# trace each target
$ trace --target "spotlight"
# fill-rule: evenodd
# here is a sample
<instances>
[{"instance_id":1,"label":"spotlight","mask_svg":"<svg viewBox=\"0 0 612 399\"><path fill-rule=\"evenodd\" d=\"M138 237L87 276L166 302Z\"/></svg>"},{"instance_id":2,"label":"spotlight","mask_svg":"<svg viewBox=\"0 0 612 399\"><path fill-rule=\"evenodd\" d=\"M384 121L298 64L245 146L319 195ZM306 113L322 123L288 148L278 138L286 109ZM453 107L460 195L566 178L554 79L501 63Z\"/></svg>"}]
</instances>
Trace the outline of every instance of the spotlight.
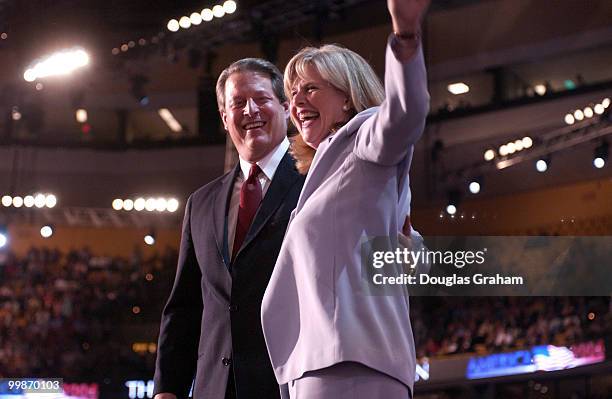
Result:
<instances>
[{"instance_id":1,"label":"spotlight","mask_svg":"<svg viewBox=\"0 0 612 399\"><path fill-rule=\"evenodd\" d=\"M190 21L192 25L200 25L202 22L202 18L200 14L195 12L190 15Z\"/></svg>"},{"instance_id":2,"label":"spotlight","mask_svg":"<svg viewBox=\"0 0 612 399\"><path fill-rule=\"evenodd\" d=\"M522 139L523 148L526 149L531 148L533 144L533 140L528 136L527 136Z\"/></svg>"},{"instance_id":3,"label":"spotlight","mask_svg":"<svg viewBox=\"0 0 612 399\"><path fill-rule=\"evenodd\" d=\"M534 86L534 90L539 96L543 96L546 92L546 86L543 84L538 84Z\"/></svg>"},{"instance_id":4,"label":"spotlight","mask_svg":"<svg viewBox=\"0 0 612 399\"><path fill-rule=\"evenodd\" d=\"M185 16L184 16L180 18L179 23L180 27L184 29L188 29L191 25L191 21L189 17Z\"/></svg>"},{"instance_id":5,"label":"spotlight","mask_svg":"<svg viewBox=\"0 0 612 399\"><path fill-rule=\"evenodd\" d=\"M172 19L168 22L167 27L167 29L172 32L176 32L178 31L180 27L179 23L176 19Z\"/></svg>"},{"instance_id":6,"label":"spotlight","mask_svg":"<svg viewBox=\"0 0 612 399\"><path fill-rule=\"evenodd\" d=\"M457 210L456 206L452 204L448 204L446 208L446 212L450 215L455 215Z\"/></svg>"},{"instance_id":7,"label":"spotlight","mask_svg":"<svg viewBox=\"0 0 612 399\"><path fill-rule=\"evenodd\" d=\"M124 205L124 201L121 199L117 198L112 201L112 207L113 209L118 211L122 209Z\"/></svg>"},{"instance_id":8,"label":"spotlight","mask_svg":"<svg viewBox=\"0 0 612 399\"><path fill-rule=\"evenodd\" d=\"M225 12L225 13L230 14L234 13L236 11L237 7L237 5L235 1L231 0L228 0L223 3L223 8Z\"/></svg>"},{"instance_id":9,"label":"spotlight","mask_svg":"<svg viewBox=\"0 0 612 399\"><path fill-rule=\"evenodd\" d=\"M549 165L549 161L548 161L544 159L538 159L536 163L536 169L537 171L542 173L546 171L548 169Z\"/></svg>"},{"instance_id":10,"label":"spotlight","mask_svg":"<svg viewBox=\"0 0 612 399\"><path fill-rule=\"evenodd\" d=\"M45 206L46 202L46 196L42 194L37 194L34 198L34 204L37 208L41 208Z\"/></svg>"},{"instance_id":11,"label":"spotlight","mask_svg":"<svg viewBox=\"0 0 612 399\"><path fill-rule=\"evenodd\" d=\"M461 196L461 192L458 190L453 190L449 191L448 196L448 202L446 207L446 211L452 218L456 214L458 205L460 201Z\"/></svg>"},{"instance_id":12,"label":"spotlight","mask_svg":"<svg viewBox=\"0 0 612 399\"><path fill-rule=\"evenodd\" d=\"M26 70L23 76L26 81L32 82L40 78L58 75L66 75L71 73L75 70L89 64L90 56L82 49L77 48L69 50L64 50L50 55L35 64Z\"/></svg>"},{"instance_id":13,"label":"spotlight","mask_svg":"<svg viewBox=\"0 0 612 399\"><path fill-rule=\"evenodd\" d=\"M177 211L179 204L178 200L174 198L172 198L168 200L167 205L167 210L172 213L176 211Z\"/></svg>"},{"instance_id":14,"label":"spotlight","mask_svg":"<svg viewBox=\"0 0 612 399\"><path fill-rule=\"evenodd\" d=\"M201 14L203 21L209 22L210 21L214 18L214 15L212 10L208 8L206 8L201 11Z\"/></svg>"},{"instance_id":15,"label":"spotlight","mask_svg":"<svg viewBox=\"0 0 612 399\"><path fill-rule=\"evenodd\" d=\"M156 206L155 210L159 211L157 212L162 212L166 211L167 207L167 200L164 198L158 198L156 201Z\"/></svg>"},{"instance_id":16,"label":"spotlight","mask_svg":"<svg viewBox=\"0 0 612 399\"><path fill-rule=\"evenodd\" d=\"M516 152L517 150L514 142L509 142L511 143L506 144L506 147L508 154L512 154Z\"/></svg>"},{"instance_id":17,"label":"spotlight","mask_svg":"<svg viewBox=\"0 0 612 399\"><path fill-rule=\"evenodd\" d=\"M50 194L48 195L47 195L45 200L45 204L48 208L52 208L56 206L57 202L57 198L55 195L51 194Z\"/></svg>"},{"instance_id":18,"label":"spotlight","mask_svg":"<svg viewBox=\"0 0 612 399\"><path fill-rule=\"evenodd\" d=\"M611 101L610 98L604 98L601 103L606 110L609 106Z\"/></svg>"},{"instance_id":19,"label":"spotlight","mask_svg":"<svg viewBox=\"0 0 612 399\"><path fill-rule=\"evenodd\" d=\"M81 108L76 110L75 115L77 122L82 123L83 123L87 122L88 118L88 115L86 110Z\"/></svg>"},{"instance_id":20,"label":"spotlight","mask_svg":"<svg viewBox=\"0 0 612 399\"><path fill-rule=\"evenodd\" d=\"M573 115L576 120L579 121L583 120L584 118L584 112L583 114L582 110L576 110Z\"/></svg>"},{"instance_id":21,"label":"spotlight","mask_svg":"<svg viewBox=\"0 0 612 399\"><path fill-rule=\"evenodd\" d=\"M8 242L8 233L4 230L0 230L0 249L5 247Z\"/></svg>"},{"instance_id":22,"label":"spotlight","mask_svg":"<svg viewBox=\"0 0 612 399\"><path fill-rule=\"evenodd\" d=\"M485 151L484 155L484 159L487 161L491 161L494 159L495 155L495 151L493 149L489 149Z\"/></svg>"},{"instance_id":23,"label":"spotlight","mask_svg":"<svg viewBox=\"0 0 612 399\"><path fill-rule=\"evenodd\" d=\"M22 116L22 115L17 106L16 106L12 108L11 115L12 120L17 121L21 120Z\"/></svg>"},{"instance_id":24,"label":"spotlight","mask_svg":"<svg viewBox=\"0 0 612 399\"><path fill-rule=\"evenodd\" d=\"M137 198L134 202L134 208L136 211L140 211L144 210L146 202L146 201L144 198L140 197L141 198Z\"/></svg>"},{"instance_id":25,"label":"spotlight","mask_svg":"<svg viewBox=\"0 0 612 399\"><path fill-rule=\"evenodd\" d=\"M583 111L585 117L589 118L593 117L594 113L592 108L590 107L585 107Z\"/></svg>"},{"instance_id":26,"label":"spotlight","mask_svg":"<svg viewBox=\"0 0 612 399\"><path fill-rule=\"evenodd\" d=\"M123 209L126 211L131 211L133 208L134 210L134 201L130 199L127 199L123 201Z\"/></svg>"},{"instance_id":27,"label":"spotlight","mask_svg":"<svg viewBox=\"0 0 612 399\"><path fill-rule=\"evenodd\" d=\"M34 206L35 201L33 196L29 195L28 194L25 198L24 196L24 203L25 207L30 208Z\"/></svg>"},{"instance_id":28,"label":"spotlight","mask_svg":"<svg viewBox=\"0 0 612 399\"><path fill-rule=\"evenodd\" d=\"M594 108L594 112L598 115L602 115L605 110L604 106L601 104L596 104Z\"/></svg>"},{"instance_id":29,"label":"spotlight","mask_svg":"<svg viewBox=\"0 0 612 399\"><path fill-rule=\"evenodd\" d=\"M573 115L571 113L567 113L569 114L566 114L564 120L567 125L571 125L575 123L575 119Z\"/></svg>"},{"instance_id":30,"label":"spotlight","mask_svg":"<svg viewBox=\"0 0 612 399\"><path fill-rule=\"evenodd\" d=\"M500 155L501 156L505 156L509 154L507 145L504 145L500 146L498 151Z\"/></svg>"},{"instance_id":31,"label":"spotlight","mask_svg":"<svg viewBox=\"0 0 612 399\"><path fill-rule=\"evenodd\" d=\"M12 201L13 201L12 197L7 195L4 195L1 200L2 205L5 207L9 207L12 205Z\"/></svg>"},{"instance_id":32,"label":"spotlight","mask_svg":"<svg viewBox=\"0 0 612 399\"><path fill-rule=\"evenodd\" d=\"M43 238L48 238L52 236L54 232L53 233L53 229L50 225L46 225L41 228L40 233Z\"/></svg>"},{"instance_id":33,"label":"spotlight","mask_svg":"<svg viewBox=\"0 0 612 399\"><path fill-rule=\"evenodd\" d=\"M14 196L13 199L12 203L15 208L20 208L23 204L23 198L19 196Z\"/></svg>"},{"instance_id":34,"label":"spotlight","mask_svg":"<svg viewBox=\"0 0 612 399\"><path fill-rule=\"evenodd\" d=\"M155 244L155 234L152 232L151 232L144 236L144 241L146 244L151 246Z\"/></svg>"},{"instance_id":35,"label":"spotlight","mask_svg":"<svg viewBox=\"0 0 612 399\"><path fill-rule=\"evenodd\" d=\"M225 11L222 5L215 5L212 9L213 15L218 18L220 18L224 16L225 15Z\"/></svg>"},{"instance_id":36,"label":"spotlight","mask_svg":"<svg viewBox=\"0 0 612 399\"><path fill-rule=\"evenodd\" d=\"M596 168L600 169L604 167L609 155L609 144L607 141L603 140L600 145L595 148L594 153L594 157L593 164Z\"/></svg>"},{"instance_id":37,"label":"spotlight","mask_svg":"<svg viewBox=\"0 0 612 399\"><path fill-rule=\"evenodd\" d=\"M150 212L154 211L155 210L157 206L157 202L155 198L148 198L145 203L145 209Z\"/></svg>"},{"instance_id":38,"label":"spotlight","mask_svg":"<svg viewBox=\"0 0 612 399\"><path fill-rule=\"evenodd\" d=\"M474 181L469 184L469 189L472 194L476 194L480 192L481 187L479 183L475 181Z\"/></svg>"},{"instance_id":39,"label":"spotlight","mask_svg":"<svg viewBox=\"0 0 612 399\"><path fill-rule=\"evenodd\" d=\"M520 139L519 139L515 141L514 144L516 151L522 151L524 148L523 141Z\"/></svg>"},{"instance_id":40,"label":"spotlight","mask_svg":"<svg viewBox=\"0 0 612 399\"><path fill-rule=\"evenodd\" d=\"M448 85L447 88L449 92L455 95L465 94L465 93L469 92L469 86L466 84L462 82L456 82L458 83L453 83Z\"/></svg>"}]
</instances>

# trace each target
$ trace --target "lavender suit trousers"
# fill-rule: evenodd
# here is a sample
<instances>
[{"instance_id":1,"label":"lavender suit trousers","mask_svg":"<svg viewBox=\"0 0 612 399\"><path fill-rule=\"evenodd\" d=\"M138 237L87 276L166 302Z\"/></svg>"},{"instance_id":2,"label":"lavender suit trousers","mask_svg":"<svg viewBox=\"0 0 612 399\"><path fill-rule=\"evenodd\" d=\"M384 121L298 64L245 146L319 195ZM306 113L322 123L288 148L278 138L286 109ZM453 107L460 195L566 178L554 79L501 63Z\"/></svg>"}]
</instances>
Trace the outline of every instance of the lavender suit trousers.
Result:
<instances>
[{"instance_id":1,"label":"lavender suit trousers","mask_svg":"<svg viewBox=\"0 0 612 399\"><path fill-rule=\"evenodd\" d=\"M289 399L407 399L411 398L410 391L407 386L398 380L383 373L356 362L342 362L326 368L307 372L300 378L289 382L288 387Z\"/></svg>"}]
</instances>

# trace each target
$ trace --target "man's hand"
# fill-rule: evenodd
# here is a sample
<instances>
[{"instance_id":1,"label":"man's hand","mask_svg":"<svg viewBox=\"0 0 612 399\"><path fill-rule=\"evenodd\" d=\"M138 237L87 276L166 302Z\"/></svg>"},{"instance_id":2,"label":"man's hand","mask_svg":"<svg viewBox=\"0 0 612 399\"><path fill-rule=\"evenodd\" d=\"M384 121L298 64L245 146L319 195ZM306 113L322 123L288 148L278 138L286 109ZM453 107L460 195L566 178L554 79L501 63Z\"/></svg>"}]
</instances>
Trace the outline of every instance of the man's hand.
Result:
<instances>
[{"instance_id":1,"label":"man's hand","mask_svg":"<svg viewBox=\"0 0 612 399\"><path fill-rule=\"evenodd\" d=\"M415 34L420 33L420 29L421 21L429 5L430 0L387 0L388 9L391 14L394 32L398 34Z\"/></svg>"},{"instance_id":2,"label":"man's hand","mask_svg":"<svg viewBox=\"0 0 612 399\"><path fill-rule=\"evenodd\" d=\"M176 395L172 393L159 393L154 396L154 399L177 399Z\"/></svg>"}]
</instances>

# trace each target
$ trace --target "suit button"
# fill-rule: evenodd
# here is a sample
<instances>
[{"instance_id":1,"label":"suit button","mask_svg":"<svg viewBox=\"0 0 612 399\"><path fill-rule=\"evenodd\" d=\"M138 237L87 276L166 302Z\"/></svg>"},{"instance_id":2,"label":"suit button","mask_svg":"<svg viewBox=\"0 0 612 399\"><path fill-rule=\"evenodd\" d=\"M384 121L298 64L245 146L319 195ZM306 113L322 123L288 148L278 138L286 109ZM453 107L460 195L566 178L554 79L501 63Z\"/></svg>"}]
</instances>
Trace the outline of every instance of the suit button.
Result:
<instances>
[{"instance_id":1,"label":"suit button","mask_svg":"<svg viewBox=\"0 0 612 399\"><path fill-rule=\"evenodd\" d=\"M224 358L226 357L222 358L222 361L223 365L227 367L231 365L231 359L229 358Z\"/></svg>"},{"instance_id":2,"label":"suit button","mask_svg":"<svg viewBox=\"0 0 612 399\"><path fill-rule=\"evenodd\" d=\"M229 307L229 311L231 312L235 312L238 311L238 305L236 304L231 304Z\"/></svg>"}]
</instances>

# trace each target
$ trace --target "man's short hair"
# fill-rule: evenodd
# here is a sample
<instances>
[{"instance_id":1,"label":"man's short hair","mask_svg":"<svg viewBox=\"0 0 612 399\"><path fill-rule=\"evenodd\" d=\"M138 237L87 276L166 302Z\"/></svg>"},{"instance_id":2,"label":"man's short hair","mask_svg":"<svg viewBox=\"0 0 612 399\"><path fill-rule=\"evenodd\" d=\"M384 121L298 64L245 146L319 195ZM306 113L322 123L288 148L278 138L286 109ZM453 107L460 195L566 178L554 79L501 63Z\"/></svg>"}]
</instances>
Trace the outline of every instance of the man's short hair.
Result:
<instances>
[{"instance_id":1,"label":"man's short hair","mask_svg":"<svg viewBox=\"0 0 612 399\"><path fill-rule=\"evenodd\" d=\"M219 110L223 111L225 107L225 87L227 79L234 73L247 72L252 72L262 74L270 79L273 91L276 96L281 103L287 102L283 85L283 75L275 65L266 60L258 58L245 58L235 62L222 71L217 81L216 88L216 93Z\"/></svg>"}]
</instances>

